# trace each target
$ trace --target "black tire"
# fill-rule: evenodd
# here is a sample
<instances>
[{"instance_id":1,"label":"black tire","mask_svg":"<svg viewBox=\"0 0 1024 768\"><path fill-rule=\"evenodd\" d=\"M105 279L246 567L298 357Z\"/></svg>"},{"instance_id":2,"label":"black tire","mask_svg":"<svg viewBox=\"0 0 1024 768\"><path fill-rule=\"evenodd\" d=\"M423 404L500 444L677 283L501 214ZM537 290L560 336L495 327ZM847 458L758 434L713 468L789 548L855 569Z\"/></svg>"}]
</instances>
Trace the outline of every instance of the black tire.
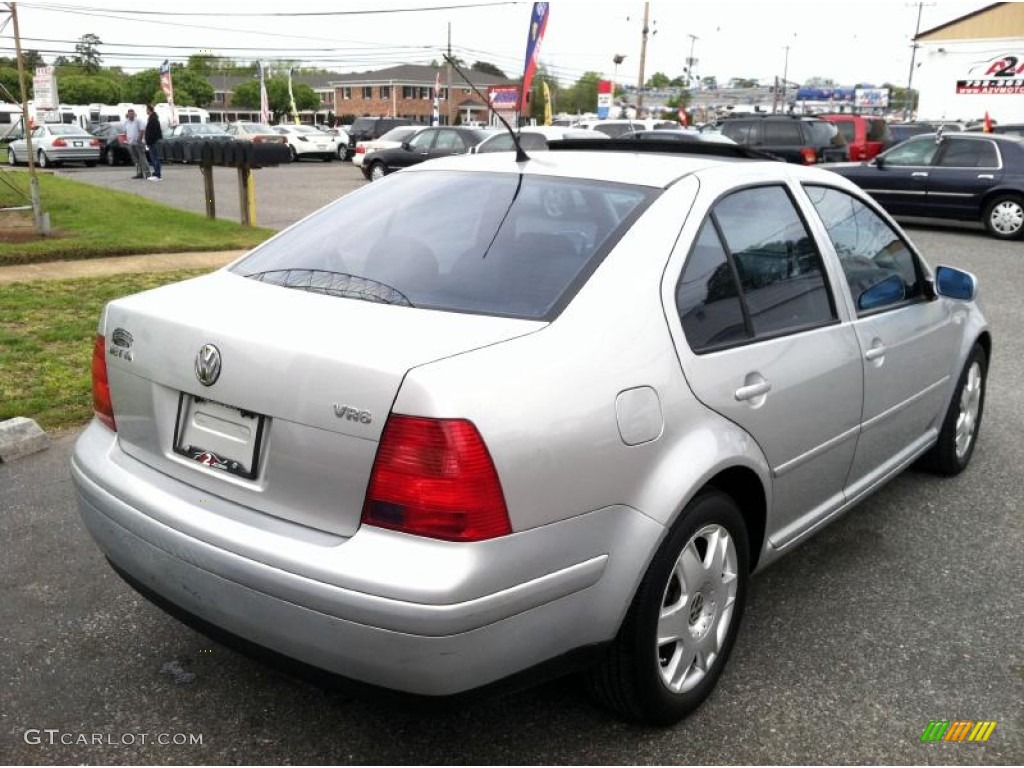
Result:
<instances>
[{"instance_id":1,"label":"black tire","mask_svg":"<svg viewBox=\"0 0 1024 768\"><path fill-rule=\"evenodd\" d=\"M975 344L962 371L942 425L937 442L920 460L919 466L927 471L946 476L954 476L966 469L973 454L981 424L984 410L985 386L987 379L987 356L980 344ZM977 391L973 394L972 370L976 368L979 378ZM976 403L976 414L968 419L971 401ZM961 448L957 442L968 431L965 448Z\"/></svg>"},{"instance_id":2,"label":"black tire","mask_svg":"<svg viewBox=\"0 0 1024 768\"><path fill-rule=\"evenodd\" d=\"M289 146L289 149L291 160L294 163L299 161L299 156L294 147Z\"/></svg>"},{"instance_id":3,"label":"black tire","mask_svg":"<svg viewBox=\"0 0 1024 768\"><path fill-rule=\"evenodd\" d=\"M106 166L113 167L117 165L117 160L115 152L112 148L108 147L103 154L101 159Z\"/></svg>"},{"instance_id":4,"label":"black tire","mask_svg":"<svg viewBox=\"0 0 1024 768\"><path fill-rule=\"evenodd\" d=\"M19 165L15 154L12 149L8 148L8 164L13 167Z\"/></svg>"},{"instance_id":5,"label":"black tire","mask_svg":"<svg viewBox=\"0 0 1024 768\"><path fill-rule=\"evenodd\" d=\"M992 199L985 208L982 222L990 235L1003 240L1016 240L1024 238L1024 198L1014 194L1000 194Z\"/></svg>"},{"instance_id":6,"label":"black tire","mask_svg":"<svg viewBox=\"0 0 1024 768\"><path fill-rule=\"evenodd\" d=\"M749 577L749 548L744 520L734 499L716 489L705 489L689 503L657 551L635 595L619 633L600 666L589 674L589 689L599 702L627 719L651 725L671 725L689 714L711 693L727 661L740 627ZM685 588L674 567L691 543L700 560L711 554L703 535L710 530L725 532L724 547L732 543L733 562L722 561L720 574L706 563L700 565L708 579L698 588ZM709 659L704 653L704 670L697 659L683 670L679 691L671 690L663 675L673 676L674 663L682 664L686 649L705 647L713 633L719 640L716 654ZM679 643L658 644L659 624L663 607L674 601L686 625ZM724 592L714 590L713 581L735 570L734 589L729 617L724 616L730 605ZM714 611L710 624L705 614L708 610ZM704 540L704 553L700 552L700 541Z\"/></svg>"},{"instance_id":7,"label":"black tire","mask_svg":"<svg viewBox=\"0 0 1024 768\"><path fill-rule=\"evenodd\" d=\"M372 181L379 180L388 174L389 170L386 164L382 161L375 161L371 164L366 177Z\"/></svg>"},{"instance_id":8,"label":"black tire","mask_svg":"<svg viewBox=\"0 0 1024 768\"><path fill-rule=\"evenodd\" d=\"M92 168L96 166L98 162L94 161L87 161L84 163L87 168Z\"/></svg>"},{"instance_id":9,"label":"black tire","mask_svg":"<svg viewBox=\"0 0 1024 768\"><path fill-rule=\"evenodd\" d=\"M48 168L53 166L53 164L43 150L39 150L37 157L37 163L40 168Z\"/></svg>"}]
</instances>

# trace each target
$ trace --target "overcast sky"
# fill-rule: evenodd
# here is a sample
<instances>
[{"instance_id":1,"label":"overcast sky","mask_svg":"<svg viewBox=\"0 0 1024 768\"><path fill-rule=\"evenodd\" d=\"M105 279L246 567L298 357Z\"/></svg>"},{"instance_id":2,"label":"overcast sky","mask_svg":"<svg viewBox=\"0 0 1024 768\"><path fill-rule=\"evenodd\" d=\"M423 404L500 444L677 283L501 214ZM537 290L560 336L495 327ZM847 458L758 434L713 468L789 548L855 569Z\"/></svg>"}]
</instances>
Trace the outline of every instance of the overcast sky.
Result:
<instances>
[{"instance_id":1,"label":"overcast sky","mask_svg":"<svg viewBox=\"0 0 1024 768\"><path fill-rule=\"evenodd\" d=\"M482 59L496 64L514 78L521 74L531 3L482 0L247 0L243 2L180 0L144 3L118 0L26 0L17 4L24 47L44 50L48 62L85 33L99 34L105 64L118 64L130 71L151 67L166 58L184 61L191 52L202 50L246 60L292 58L339 72L363 71L401 63L428 63L443 51L450 21L454 52L469 62ZM660 70L671 77L681 74L692 45L699 75L716 75L722 84L732 77L770 78L783 75L788 44L788 80L801 83L814 76L829 77L846 86L859 82L906 84L918 4L898 1L848 0L844 2L677 2L652 2L646 76ZM618 82L637 83L644 2L578 2L554 0L540 59L567 85L589 69L613 77L615 53L627 56L618 70ZM923 6L922 31L983 7L986 3L937 0ZM359 11L438 8L443 9L355 15L247 17L237 14ZM14 48L9 24L0 38L4 56ZM143 15L139 12L179 12L181 16Z\"/></svg>"}]
</instances>

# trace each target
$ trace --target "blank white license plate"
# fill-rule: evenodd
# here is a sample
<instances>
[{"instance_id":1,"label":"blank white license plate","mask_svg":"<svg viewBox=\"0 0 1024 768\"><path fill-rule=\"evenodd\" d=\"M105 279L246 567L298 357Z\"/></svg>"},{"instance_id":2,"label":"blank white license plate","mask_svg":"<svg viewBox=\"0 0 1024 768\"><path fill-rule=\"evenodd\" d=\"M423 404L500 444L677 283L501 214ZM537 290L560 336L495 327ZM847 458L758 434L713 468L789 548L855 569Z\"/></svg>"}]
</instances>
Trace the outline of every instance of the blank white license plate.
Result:
<instances>
[{"instance_id":1,"label":"blank white license plate","mask_svg":"<svg viewBox=\"0 0 1024 768\"><path fill-rule=\"evenodd\" d=\"M174 451L205 466L252 480L257 476L260 450L265 431L266 420L264 416L206 399L182 393L179 398L179 405L174 437Z\"/></svg>"},{"instance_id":2,"label":"blank white license plate","mask_svg":"<svg viewBox=\"0 0 1024 768\"><path fill-rule=\"evenodd\" d=\"M83 146L83 142L81 141L74 141L73 144L76 147L81 147Z\"/></svg>"}]
</instances>

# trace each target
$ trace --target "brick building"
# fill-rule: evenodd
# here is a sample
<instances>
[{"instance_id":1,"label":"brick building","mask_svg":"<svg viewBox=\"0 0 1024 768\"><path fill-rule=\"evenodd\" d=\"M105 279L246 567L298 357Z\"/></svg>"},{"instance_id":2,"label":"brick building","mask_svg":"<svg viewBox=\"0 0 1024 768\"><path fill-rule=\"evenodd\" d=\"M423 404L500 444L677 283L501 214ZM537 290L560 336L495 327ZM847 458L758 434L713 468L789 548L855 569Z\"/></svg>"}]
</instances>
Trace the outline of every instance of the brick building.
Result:
<instances>
[{"instance_id":1,"label":"brick building","mask_svg":"<svg viewBox=\"0 0 1024 768\"><path fill-rule=\"evenodd\" d=\"M211 121L220 122L230 122L238 120L259 120L259 111L244 107L238 107L232 104L232 94L235 87L255 77L214 72L208 78L214 89L214 100L204 107L210 114ZM329 81L342 76L340 73L325 72L310 74L296 73L293 77L293 83L300 83L310 86L320 97L321 104L317 110L302 110L299 114L303 123L326 123L334 110L334 88ZM271 67L270 75L277 74Z\"/></svg>"},{"instance_id":2,"label":"brick building","mask_svg":"<svg viewBox=\"0 0 1024 768\"><path fill-rule=\"evenodd\" d=\"M331 80L330 84L334 89L335 114L339 116L393 116L407 118L426 123L430 122L433 112L433 89L439 72L441 77L440 119L443 125L449 121L466 123L472 121L489 122L489 108L453 70L449 89L445 66L401 65L380 70L347 74ZM516 85L518 82L479 72L466 70L466 75L481 92L486 93L489 85Z\"/></svg>"}]
</instances>

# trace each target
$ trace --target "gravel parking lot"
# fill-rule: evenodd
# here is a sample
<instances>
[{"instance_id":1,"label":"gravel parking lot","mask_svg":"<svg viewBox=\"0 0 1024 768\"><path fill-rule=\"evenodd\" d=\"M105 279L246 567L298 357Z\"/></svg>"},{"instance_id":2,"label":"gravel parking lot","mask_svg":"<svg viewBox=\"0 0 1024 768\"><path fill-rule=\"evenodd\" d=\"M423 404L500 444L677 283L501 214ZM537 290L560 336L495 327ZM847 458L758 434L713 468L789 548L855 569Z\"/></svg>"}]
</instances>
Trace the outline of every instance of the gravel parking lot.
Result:
<instances>
[{"instance_id":1,"label":"gravel parking lot","mask_svg":"<svg viewBox=\"0 0 1024 768\"><path fill-rule=\"evenodd\" d=\"M135 594L111 571L79 522L66 465L75 434L61 436L49 452L0 467L0 656L5 660L0 687L0 763L203 763L394 764L591 763L794 763L1024 764L1024 592L1021 588L1024 536L1021 507L1024 347L1020 286L1024 284L1023 249L964 230L909 229L932 264L946 263L976 272L995 338L984 424L970 470L949 481L910 471L753 581L748 610L736 649L715 693L695 715L672 729L648 730L622 724L590 703L573 678L455 707L430 709L323 690L219 646L173 620ZM339 164L305 164L257 172L260 211L273 210L273 200L300 215L363 182L357 170ZM175 167L163 185L129 181L127 169L68 172L106 186L133 188L157 200L202 191L195 169ZM930 720L994 720L999 723L988 743L921 743L918 739ZM266 213L260 223L281 227L289 220ZM230 171L217 187L228 193Z\"/></svg>"}]
</instances>

